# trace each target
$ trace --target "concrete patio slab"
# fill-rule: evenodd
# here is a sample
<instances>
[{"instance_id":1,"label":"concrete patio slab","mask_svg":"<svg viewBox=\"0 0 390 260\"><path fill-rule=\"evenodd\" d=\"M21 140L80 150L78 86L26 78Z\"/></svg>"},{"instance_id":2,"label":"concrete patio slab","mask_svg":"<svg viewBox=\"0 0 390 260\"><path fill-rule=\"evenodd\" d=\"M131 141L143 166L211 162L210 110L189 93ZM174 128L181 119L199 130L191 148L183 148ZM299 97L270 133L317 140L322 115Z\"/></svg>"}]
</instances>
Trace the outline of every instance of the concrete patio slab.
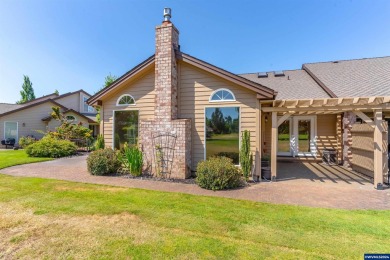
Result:
<instances>
[{"instance_id":1,"label":"concrete patio slab","mask_svg":"<svg viewBox=\"0 0 390 260\"><path fill-rule=\"evenodd\" d=\"M0 170L4 174L20 177L37 177L70 181L88 183L109 185L172 192L178 192L197 195L206 195L281 204L300 205L314 207L349 209L390 209L390 189L379 191L374 189L369 179L349 173L340 167L332 168L316 163L278 163L279 180L275 182L265 182L257 183L241 189L222 191L212 191L201 189L197 185L146 180L130 179L122 177L102 176L93 176L88 173L86 165L86 156L70 157L45 162L16 166Z\"/></svg>"}]
</instances>

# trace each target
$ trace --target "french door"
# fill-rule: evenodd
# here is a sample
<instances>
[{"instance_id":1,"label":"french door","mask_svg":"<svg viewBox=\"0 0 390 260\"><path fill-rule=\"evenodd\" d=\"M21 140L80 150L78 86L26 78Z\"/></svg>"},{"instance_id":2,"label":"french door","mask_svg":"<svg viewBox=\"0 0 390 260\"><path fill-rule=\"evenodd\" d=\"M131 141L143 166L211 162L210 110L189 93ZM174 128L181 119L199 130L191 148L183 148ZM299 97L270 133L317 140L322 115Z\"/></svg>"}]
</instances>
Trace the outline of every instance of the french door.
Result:
<instances>
[{"instance_id":1,"label":"french door","mask_svg":"<svg viewBox=\"0 0 390 260\"><path fill-rule=\"evenodd\" d=\"M293 116L281 124L278 129L278 155L285 156L316 156L316 116Z\"/></svg>"}]
</instances>

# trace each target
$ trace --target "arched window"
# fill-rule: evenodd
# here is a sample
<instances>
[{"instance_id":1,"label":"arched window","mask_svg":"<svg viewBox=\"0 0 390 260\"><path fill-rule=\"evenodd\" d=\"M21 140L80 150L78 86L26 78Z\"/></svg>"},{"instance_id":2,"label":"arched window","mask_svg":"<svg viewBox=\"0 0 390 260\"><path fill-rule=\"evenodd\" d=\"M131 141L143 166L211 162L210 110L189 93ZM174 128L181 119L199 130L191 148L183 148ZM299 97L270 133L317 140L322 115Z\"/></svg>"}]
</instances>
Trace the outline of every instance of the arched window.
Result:
<instances>
[{"instance_id":1,"label":"arched window","mask_svg":"<svg viewBox=\"0 0 390 260\"><path fill-rule=\"evenodd\" d=\"M68 115L67 117L66 115L66 120L70 123L74 122L75 120L76 122L76 118L72 115Z\"/></svg>"},{"instance_id":2,"label":"arched window","mask_svg":"<svg viewBox=\"0 0 390 260\"><path fill-rule=\"evenodd\" d=\"M120 96L117 101L117 106L122 106L135 105L135 100L132 96L128 94L123 94L125 95Z\"/></svg>"},{"instance_id":3,"label":"arched window","mask_svg":"<svg viewBox=\"0 0 390 260\"><path fill-rule=\"evenodd\" d=\"M234 101L236 100L234 95L230 90L226 89L219 89L215 91L211 94L209 101L212 102L219 102Z\"/></svg>"}]
</instances>

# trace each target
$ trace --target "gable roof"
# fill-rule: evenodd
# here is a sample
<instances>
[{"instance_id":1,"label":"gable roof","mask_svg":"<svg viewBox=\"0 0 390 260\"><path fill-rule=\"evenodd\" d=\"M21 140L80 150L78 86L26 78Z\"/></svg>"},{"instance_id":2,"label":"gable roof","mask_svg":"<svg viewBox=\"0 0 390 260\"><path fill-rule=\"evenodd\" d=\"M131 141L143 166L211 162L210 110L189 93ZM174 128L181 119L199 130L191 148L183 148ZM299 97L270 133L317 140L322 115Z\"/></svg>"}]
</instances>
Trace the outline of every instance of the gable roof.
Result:
<instances>
[{"instance_id":1,"label":"gable roof","mask_svg":"<svg viewBox=\"0 0 390 260\"><path fill-rule=\"evenodd\" d=\"M258 77L258 73L252 73L240 74L240 76L252 81L257 82L270 88L274 89L277 93L276 99L298 99L323 98L327 98L331 97L327 92L326 93L307 72L303 70L289 70L284 72L284 76L275 76L274 72L267 72L267 77Z\"/></svg>"},{"instance_id":2,"label":"gable roof","mask_svg":"<svg viewBox=\"0 0 390 260\"><path fill-rule=\"evenodd\" d=\"M67 108L51 99L47 99L34 103L32 103L28 105L24 105L16 109L0 114L0 117L7 115L24 110L29 108L43 104L47 102L50 102L59 107L64 108L62 109L67 109Z\"/></svg>"},{"instance_id":3,"label":"gable roof","mask_svg":"<svg viewBox=\"0 0 390 260\"><path fill-rule=\"evenodd\" d=\"M4 103L0 103L0 115L7 112L17 109L23 106L24 105L18 104L12 104Z\"/></svg>"},{"instance_id":4,"label":"gable roof","mask_svg":"<svg viewBox=\"0 0 390 260\"><path fill-rule=\"evenodd\" d=\"M112 90L117 88L122 82L138 74L142 71L143 71L151 65L154 64L155 57L153 55L148 58L139 64L137 65L113 82L110 86L103 88L88 99L86 103L91 104L97 101L98 99Z\"/></svg>"},{"instance_id":5,"label":"gable roof","mask_svg":"<svg viewBox=\"0 0 390 260\"><path fill-rule=\"evenodd\" d=\"M182 60L187 63L200 68L213 74L226 79L235 83L251 90L257 93L259 99L273 99L276 94L274 90L261 84L261 83L253 81L241 76L230 72L218 67L199 59L182 52L177 53L178 58Z\"/></svg>"},{"instance_id":6,"label":"gable roof","mask_svg":"<svg viewBox=\"0 0 390 260\"><path fill-rule=\"evenodd\" d=\"M345 60L325 62L303 64L302 68L309 73L313 75L313 77L319 84L324 86L334 93L335 97L354 97L377 96L390 96L390 56L386 57L370 58L363 59Z\"/></svg>"},{"instance_id":7,"label":"gable roof","mask_svg":"<svg viewBox=\"0 0 390 260\"><path fill-rule=\"evenodd\" d=\"M21 104L19 105L23 105L23 106L32 104L40 102L46 100L55 98L59 96L58 94L54 93L46 95L45 95L41 97L37 98L34 99Z\"/></svg>"},{"instance_id":8,"label":"gable roof","mask_svg":"<svg viewBox=\"0 0 390 260\"><path fill-rule=\"evenodd\" d=\"M84 115L72 109L68 109L62 112L64 114L71 112L75 114L80 117L81 117L85 119L90 123L98 123L95 121L96 120L96 115L95 117L89 116ZM47 116L41 119L43 121L49 121L53 118L52 117L50 114L49 116ZM95 120L94 120L93 118L95 118Z\"/></svg>"},{"instance_id":9,"label":"gable roof","mask_svg":"<svg viewBox=\"0 0 390 260\"><path fill-rule=\"evenodd\" d=\"M91 96L91 95L82 89L72 92L64 93L66 94L56 95L58 96L52 99L54 100L60 99L77 93L83 93L89 96Z\"/></svg>"},{"instance_id":10,"label":"gable roof","mask_svg":"<svg viewBox=\"0 0 390 260\"><path fill-rule=\"evenodd\" d=\"M239 85L247 88L257 93L259 99L273 99L276 94L273 90L259 83L248 80L248 79L220 68L182 52L177 52L176 55L178 60L181 60L187 63L209 72L213 74L226 79L235 83ZM86 103L91 104L95 102L100 98L109 92L117 88L124 81L136 75L147 68L154 63L155 59L154 54L144 61L137 65L129 71L120 77L115 81L108 87L102 89L91 97Z\"/></svg>"}]
</instances>

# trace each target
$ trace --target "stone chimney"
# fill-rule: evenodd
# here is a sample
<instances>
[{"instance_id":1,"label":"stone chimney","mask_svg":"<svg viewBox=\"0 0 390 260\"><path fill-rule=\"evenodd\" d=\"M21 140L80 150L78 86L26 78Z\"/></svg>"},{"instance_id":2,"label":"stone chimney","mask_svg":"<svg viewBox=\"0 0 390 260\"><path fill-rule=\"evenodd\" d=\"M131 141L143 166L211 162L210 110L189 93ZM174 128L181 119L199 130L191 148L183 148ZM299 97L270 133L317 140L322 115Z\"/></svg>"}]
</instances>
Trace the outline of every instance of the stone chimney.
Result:
<instances>
[{"instance_id":1,"label":"stone chimney","mask_svg":"<svg viewBox=\"0 0 390 260\"><path fill-rule=\"evenodd\" d=\"M162 24L156 27L155 46L155 79L156 101L158 105L155 111L155 116L163 121L169 121L173 119L177 119L177 93L178 89L177 82L177 64L175 51L178 51L179 41L179 32L175 26L170 21L171 12L169 8L164 8L164 15L165 18Z\"/></svg>"},{"instance_id":2,"label":"stone chimney","mask_svg":"<svg viewBox=\"0 0 390 260\"><path fill-rule=\"evenodd\" d=\"M179 32L170 20L172 11L168 8L164 8L164 20L161 25L156 27L155 64L155 111L153 120L140 120L140 143L143 149L146 163L149 166L147 170L155 175L161 175L160 167L162 161L170 165L170 169L169 173L162 177L181 178L180 179L188 178L191 174L191 119L178 119L178 76L177 69L178 65L175 52L179 51ZM175 144L171 145L168 141L160 145L158 139L169 140L173 135ZM158 156L173 154L173 156L169 156L168 161L158 159ZM156 136L164 136L161 138Z\"/></svg>"}]
</instances>

